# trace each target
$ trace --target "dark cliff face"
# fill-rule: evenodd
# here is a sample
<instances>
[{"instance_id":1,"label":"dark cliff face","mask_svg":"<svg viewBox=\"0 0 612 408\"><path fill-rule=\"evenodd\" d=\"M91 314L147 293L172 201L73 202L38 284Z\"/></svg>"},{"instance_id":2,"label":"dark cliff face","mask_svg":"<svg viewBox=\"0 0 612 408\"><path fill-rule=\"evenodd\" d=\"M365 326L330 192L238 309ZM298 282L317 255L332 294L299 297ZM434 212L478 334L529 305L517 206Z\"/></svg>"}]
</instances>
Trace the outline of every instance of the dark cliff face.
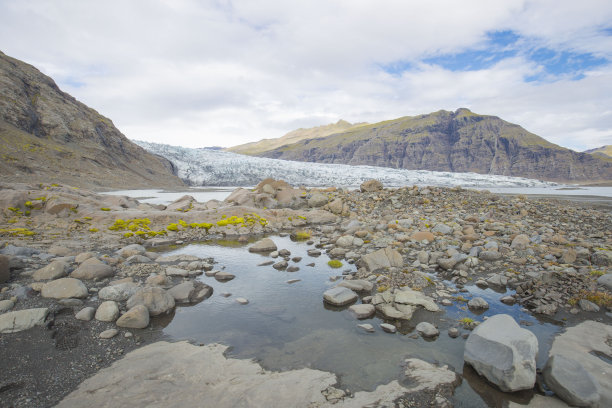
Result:
<instances>
[{"instance_id":1,"label":"dark cliff face","mask_svg":"<svg viewBox=\"0 0 612 408\"><path fill-rule=\"evenodd\" d=\"M359 165L369 165L416 170L426 170L494 174L532 178L555 181L595 182L612 180L612 160L603 160L588 154L578 153L553 144L529 132L517 125L506 122L497 117L474 114L466 109L460 109L455 112L442 111L413 117L406 117L361 127L352 131L336 134L323 138L308 140L285 146L260 154L262 156L288 160Z\"/></svg>"},{"instance_id":2,"label":"dark cliff face","mask_svg":"<svg viewBox=\"0 0 612 408\"><path fill-rule=\"evenodd\" d=\"M165 159L154 156L130 141L115 127L111 121L59 89L53 80L32 66L7 56L0 52L0 149L0 167L5 181L42 182L63 182L77 186L96 187L118 187L177 186L183 183L173 174L172 167Z\"/></svg>"}]
</instances>

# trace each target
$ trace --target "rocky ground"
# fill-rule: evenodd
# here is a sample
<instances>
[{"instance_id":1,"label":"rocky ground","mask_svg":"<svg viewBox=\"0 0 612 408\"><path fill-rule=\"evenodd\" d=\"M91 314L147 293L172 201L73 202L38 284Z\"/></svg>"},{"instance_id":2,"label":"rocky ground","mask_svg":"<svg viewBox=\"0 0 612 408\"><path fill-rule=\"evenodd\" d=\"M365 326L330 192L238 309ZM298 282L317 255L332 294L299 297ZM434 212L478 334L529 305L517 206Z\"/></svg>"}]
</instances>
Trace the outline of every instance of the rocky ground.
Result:
<instances>
[{"instance_id":1,"label":"rocky ground","mask_svg":"<svg viewBox=\"0 0 612 408\"><path fill-rule=\"evenodd\" d=\"M0 238L0 353L4 367L0 372L0 401L3 406L54 406L84 380L133 350L164 339L160 329L170 320L176 305L203 302L213 290L196 279L199 274L218 275L216 279L232 279L216 272L213 260L186 256L164 257L155 252L156 248L213 238L233 237L240 240L276 233L290 233L294 238L312 241L311 256L324 251L342 263L356 263L358 272L345 275L338 286L321 295L329 304L351 308L358 317L381 316L389 323L379 329L363 323L364 330L396 331L420 309L436 312L455 302L466 300L466 309L475 311L490 306L481 298L463 299L462 288L469 285L516 290L502 302L518 303L533 313L561 321L601 321L603 325L589 328L601 332L610 328L612 244L611 212L580 203L498 196L487 192L432 187L385 189L376 181L365 182L359 190L293 188L282 181L264 180L254 190L238 189L223 202L199 203L187 196L167 206L143 204L126 197L99 195L67 186L10 184L0 185ZM451 372L434 366L420 369L419 360L410 363L413 373L424 372L415 383L426 385L428 376L437 378L426 386L417 386L408 395L393 394L397 406L448 406L455 381L441 381ZM525 367L532 365L533 373L516 371L513 378L494 379L483 361L472 355L465 360L502 390L533 388L536 376L534 358L511 346L501 345L521 355ZM350 407L358 401L376 401L376 393L360 399L329 387L335 382L319 381L310 402L319 407L336 402ZM477 327L478 321L461 321L447 331L450 336L469 335L468 343L489 342L497 320L489 319ZM270 253L277 269L288 268L281 251L264 239L250 248ZM600 382L609 382L609 372L591 381L599 401L608 401L610 391ZM611 358L610 337L584 348ZM424 337L440 336L438 327L422 321L415 330ZM568 402L568 398L550 375L542 389L552 388ZM65 406L78 406L78 391L64 402ZM525 349L533 348L532 339L524 334ZM105 385L103 377L94 376L91 381ZM602 369L594 362L584 370ZM582 358L560 353L574 362Z\"/></svg>"}]
</instances>

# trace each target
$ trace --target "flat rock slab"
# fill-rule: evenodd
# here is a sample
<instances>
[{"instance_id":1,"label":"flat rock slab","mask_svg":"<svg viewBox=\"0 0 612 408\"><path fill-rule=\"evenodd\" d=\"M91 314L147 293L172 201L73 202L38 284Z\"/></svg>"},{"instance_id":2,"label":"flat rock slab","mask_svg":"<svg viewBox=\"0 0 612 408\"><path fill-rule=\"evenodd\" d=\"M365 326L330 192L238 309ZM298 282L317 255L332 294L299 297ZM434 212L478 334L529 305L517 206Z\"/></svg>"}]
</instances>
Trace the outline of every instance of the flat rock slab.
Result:
<instances>
[{"instance_id":1,"label":"flat rock slab","mask_svg":"<svg viewBox=\"0 0 612 408\"><path fill-rule=\"evenodd\" d=\"M88 293L87 287L80 280L73 278L62 278L48 282L42 286L41 293L42 297L59 299L72 298L83 298L87 297Z\"/></svg>"},{"instance_id":2,"label":"flat rock slab","mask_svg":"<svg viewBox=\"0 0 612 408\"><path fill-rule=\"evenodd\" d=\"M349 307L349 310L359 319L365 319L370 317L375 314L375 309L374 305L368 304L356 304L358 305L353 305Z\"/></svg>"},{"instance_id":3,"label":"flat rock slab","mask_svg":"<svg viewBox=\"0 0 612 408\"><path fill-rule=\"evenodd\" d=\"M307 368L282 372L269 372L253 361L227 358L223 355L227 347L217 343L199 347L183 341L175 343L157 342L133 351L87 380L58 404L58 408L96 407L105 408L162 407L166 408L203 407L304 407L309 406L343 408L369 406L393 406L393 401L407 393L431 387L431 380L426 384L421 383L411 388L405 388L396 381L380 386L372 392L357 392L353 398L346 398L333 404L325 399L322 392L337 382L336 376L331 373Z\"/></svg>"},{"instance_id":4,"label":"flat rock slab","mask_svg":"<svg viewBox=\"0 0 612 408\"><path fill-rule=\"evenodd\" d=\"M35 308L33 309L28 309L4 313L0 315L0 333L13 333L29 329L37 325L43 325L48 313L48 308Z\"/></svg>"},{"instance_id":5,"label":"flat rock slab","mask_svg":"<svg viewBox=\"0 0 612 408\"><path fill-rule=\"evenodd\" d=\"M324 292L323 297L325 302L335 306L343 306L352 303L358 299L358 295L350 289L343 287L339 286L328 290Z\"/></svg>"},{"instance_id":6,"label":"flat rock slab","mask_svg":"<svg viewBox=\"0 0 612 408\"><path fill-rule=\"evenodd\" d=\"M257 253L262 252L270 252L275 251L278 249L276 245L271 239L267 238L263 238L263 239L259 241L254 244L249 248L249 252L253 252Z\"/></svg>"},{"instance_id":7,"label":"flat rock slab","mask_svg":"<svg viewBox=\"0 0 612 408\"><path fill-rule=\"evenodd\" d=\"M593 375L586 371L580 363L572 359L559 355L553 355L549 359L543 372L543 376L547 385L557 396L569 404L575 406L597 406L600 400L598 384Z\"/></svg>"},{"instance_id":8,"label":"flat rock slab","mask_svg":"<svg viewBox=\"0 0 612 408\"><path fill-rule=\"evenodd\" d=\"M394 301L396 304L400 304L416 306L420 306L424 307L427 311L435 312L440 311L439 306L435 303L434 299L426 295L421 292L408 289L404 289L396 292L394 296Z\"/></svg>"}]
</instances>

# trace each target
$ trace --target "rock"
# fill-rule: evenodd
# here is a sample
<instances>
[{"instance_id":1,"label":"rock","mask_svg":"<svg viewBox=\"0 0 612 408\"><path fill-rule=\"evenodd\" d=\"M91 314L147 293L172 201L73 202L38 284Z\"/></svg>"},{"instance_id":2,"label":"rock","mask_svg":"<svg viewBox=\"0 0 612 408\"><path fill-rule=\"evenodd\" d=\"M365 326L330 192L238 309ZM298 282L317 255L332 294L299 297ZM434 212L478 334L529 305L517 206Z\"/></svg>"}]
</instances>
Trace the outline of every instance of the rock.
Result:
<instances>
[{"instance_id":1,"label":"rock","mask_svg":"<svg viewBox=\"0 0 612 408\"><path fill-rule=\"evenodd\" d=\"M170 277L169 279L165 274L160 274L158 275L152 275L148 277L145 281L146 285L153 286L160 286L164 287L172 285Z\"/></svg>"},{"instance_id":2,"label":"rock","mask_svg":"<svg viewBox=\"0 0 612 408\"><path fill-rule=\"evenodd\" d=\"M590 312L598 312L600 309L598 305L588 300L584 299L580 299L578 303L580 307L583 311Z\"/></svg>"},{"instance_id":3,"label":"rock","mask_svg":"<svg viewBox=\"0 0 612 408\"><path fill-rule=\"evenodd\" d=\"M7 333L14 333L29 329L37 325L42 325L44 322L48 314L48 308L33 308L35 309L30 309L8 312L0 315L0 333L4 334Z\"/></svg>"},{"instance_id":4,"label":"rock","mask_svg":"<svg viewBox=\"0 0 612 408\"><path fill-rule=\"evenodd\" d=\"M235 278L235 275L232 274L226 271L219 271L214 275L215 279L219 280L220 281L227 281L231 280Z\"/></svg>"},{"instance_id":5,"label":"rock","mask_svg":"<svg viewBox=\"0 0 612 408\"><path fill-rule=\"evenodd\" d=\"M351 280L345 280L338 284L338 286L345 287L354 291L371 291L373 288L373 283L366 280L355 279Z\"/></svg>"},{"instance_id":6,"label":"rock","mask_svg":"<svg viewBox=\"0 0 612 408\"><path fill-rule=\"evenodd\" d=\"M343 248L348 248L352 246L353 245L354 237L349 235L339 237L336 241L336 245Z\"/></svg>"},{"instance_id":7,"label":"rock","mask_svg":"<svg viewBox=\"0 0 612 408\"><path fill-rule=\"evenodd\" d=\"M430 323L426 322L420 322L416 327L416 331L420 333L423 337L427 338L431 338L435 337L439 335L439 330L434 326Z\"/></svg>"},{"instance_id":8,"label":"rock","mask_svg":"<svg viewBox=\"0 0 612 408\"><path fill-rule=\"evenodd\" d=\"M329 211L337 215L342 213L344 206L343 202L340 198L336 198L336 199L329 203L328 205Z\"/></svg>"},{"instance_id":9,"label":"rock","mask_svg":"<svg viewBox=\"0 0 612 408\"><path fill-rule=\"evenodd\" d=\"M452 234L453 232L453 228L445 224L441 223L437 224L432 230L433 233L440 233L444 235Z\"/></svg>"},{"instance_id":10,"label":"rock","mask_svg":"<svg viewBox=\"0 0 612 408\"><path fill-rule=\"evenodd\" d=\"M358 324L357 327L358 327L369 333L371 333L375 332L375 331L374 327L370 324L366 324L368 323L364 324Z\"/></svg>"},{"instance_id":11,"label":"rock","mask_svg":"<svg viewBox=\"0 0 612 408\"><path fill-rule=\"evenodd\" d=\"M4 313L10 310L14 307L15 303L14 301L9 299L10 300L1 300L0 303L0 313Z\"/></svg>"},{"instance_id":12,"label":"rock","mask_svg":"<svg viewBox=\"0 0 612 408\"><path fill-rule=\"evenodd\" d=\"M572 264L576 261L577 257L577 253L574 249L570 248L566 249L568 250L565 250L561 258L561 262L565 264Z\"/></svg>"},{"instance_id":13,"label":"rock","mask_svg":"<svg viewBox=\"0 0 612 408\"><path fill-rule=\"evenodd\" d=\"M94 317L96 310L94 307L86 307L82 309L74 316L78 320L88 321L91 321Z\"/></svg>"},{"instance_id":14,"label":"rock","mask_svg":"<svg viewBox=\"0 0 612 408\"><path fill-rule=\"evenodd\" d=\"M126 313L125 313L116 321L116 325L120 327L129 328L141 329L147 327L149 324L150 319L149 315L149 311L146 306L142 304L139 304L129 309Z\"/></svg>"},{"instance_id":15,"label":"rock","mask_svg":"<svg viewBox=\"0 0 612 408\"><path fill-rule=\"evenodd\" d=\"M344 287L338 286L324 292L323 297L325 302L335 306L343 306L352 303L358 299L358 295L350 289Z\"/></svg>"},{"instance_id":16,"label":"rock","mask_svg":"<svg viewBox=\"0 0 612 408\"><path fill-rule=\"evenodd\" d=\"M81 299L71 298L67 298L63 299L58 299L57 303L63 306L70 307L79 307L83 305L83 301Z\"/></svg>"},{"instance_id":17,"label":"rock","mask_svg":"<svg viewBox=\"0 0 612 408\"><path fill-rule=\"evenodd\" d=\"M397 290L394 297L394 302L397 304L402 304L416 306L422 306L427 310L431 312L438 312L440 309L433 299L419 291L415 291L410 289L404 289L400 290Z\"/></svg>"},{"instance_id":18,"label":"rock","mask_svg":"<svg viewBox=\"0 0 612 408\"><path fill-rule=\"evenodd\" d=\"M188 277L189 275L189 271L180 268L174 267L169 267L171 266L167 267L165 272L167 276L171 276Z\"/></svg>"},{"instance_id":19,"label":"rock","mask_svg":"<svg viewBox=\"0 0 612 408\"><path fill-rule=\"evenodd\" d=\"M9 257L5 255L0 255L0 283L2 283L7 282L10 278L10 264Z\"/></svg>"},{"instance_id":20,"label":"rock","mask_svg":"<svg viewBox=\"0 0 612 408\"><path fill-rule=\"evenodd\" d=\"M435 238L435 237L432 232L426 231L419 231L415 233L413 233L410 237L410 238L420 242L425 240L429 242L433 242Z\"/></svg>"},{"instance_id":21,"label":"rock","mask_svg":"<svg viewBox=\"0 0 612 408\"><path fill-rule=\"evenodd\" d=\"M388 333L395 333L397 332L397 328L394 325L386 323L381 323L380 326L383 330L384 331Z\"/></svg>"},{"instance_id":22,"label":"rock","mask_svg":"<svg viewBox=\"0 0 612 408\"><path fill-rule=\"evenodd\" d=\"M508 305L513 305L516 303L516 299L513 296L507 295L500 298L500 302L501 302Z\"/></svg>"},{"instance_id":23,"label":"rock","mask_svg":"<svg viewBox=\"0 0 612 408\"><path fill-rule=\"evenodd\" d=\"M513 239L511 244L511 248L518 250L524 250L528 248L530 246L531 242L529 236L528 236L524 234L519 234Z\"/></svg>"},{"instance_id":24,"label":"rock","mask_svg":"<svg viewBox=\"0 0 612 408\"><path fill-rule=\"evenodd\" d=\"M71 278L90 280L96 279L97 280L105 278L113 275L114 273L112 267L99 260L96 258L89 258L82 263L79 267L70 274Z\"/></svg>"},{"instance_id":25,"label":"rock","mask_svg":"<svg viewBox=\"0 0 612 408\"><path fill-rule=\"evenodd\" d=\"M520 327L511 316L504 314L498 314L487 319L473 330L470 334L465 345L464 356L465 362L471 365L480 374L499 387L502 391L509 392L533 388L536 377L536 364L535 359L538 348L538 342L536 336L529 331Z\"/></svg>"},{"instance_id":26,"label":"rock","mask_svg":"<svg viewBox=\"0 0 612 408\"><path fill-rule=\"evenodd\" d=\"M578 362L569 358L559 355L552 355L548 360L543 371L543 376L545 381L548 386L558 397L572 406L583 407L593 407L598 405L600 399L598 383L592 375Z\"/></svg>"},{"instance_id":27,"label":"rock","mask_svg":"<svg viewBox=\"0 0 612 408\"><path fill-rule=\"evenodd\" d=\"M116 336L119 332L118 330L113 328L114 329L109 329L104 331L99 334L99 337L102 339L109 339Z\"/></svg>"},{"instance_id":28,"label":"rock","mask_svg":"<svg viewBox=\"0 0 612 408\"><path fill-rule=\"evenodd\" d=\"M508 281L507 277L501 274L495 274L486 280L486 281L488 285L496 286L497 287L502 288L506 286Z\"/></svg>"},{"instance_id":29,"label":"rock","mask_svg":"<svg viewBox=\"0 0 612 408\"><path fill-rule=\"evenodd\" d=\"M282 270L288 267L288 263L286 260L282 260L272 265L273 268L277 270Z\"/></svg>"},{"instance_id":30,"label":"rock","mask_svg":"<svg viewBox=\"0 0 612 408\"><path fill-rule=\"evenodd\" d=\"M437 258L437 263L441 268L445 270L452 270L457 263L457 260L453 258Z\"/></svg>"},{"instance_id":31,"label":"rock","mask_svg":"<svg viewBox=\"0 0 612 408\"><path fill-rule=\"evenodd\" d=\"M41 290L41 296L47 298L63 299L66 298L86 298L88 295L87 287L80 280L73 278L59 278L61 279L54 280L44 284Z\"/></svg>"},{"instance_id":32,"label":"rock","mask_svg":"<svg viewBox=\"0 0 612 408\"><path fill-rule=\"evenodd\" d=\"M454 338L455 338L459 337L460 333L459 329L453 327L448 329L448 333L449 337Z\"/></svg>"},{"instance_id":33,"label":"rock","mask_svg":"<svg viewBox=\"0 0 612 408\"><path fill-rule=\"evenodd\" d=\"M499 260L502 256L501 252L495 251L482 251L478 254L478 258L483 260L486 261L494 261Z\"/></svg>"},{"instance_id":34,"label":"rock","mask_svg":"<svg viewBox=\"0 0 612 408\"><path fill-rule=\"evenodd\" d=\"M188 281L177 285L167 291L174 299L176 303L198 303L211 295L213 290L210 286L198 281Z\"/></svg>"},{"instance_id":35,"label":"rock","mask_svg":"<svg viewBox=\"0 0 612 408\"><path fill-rule=\"evenodd\" d=\"M95 316L96 320L108 322L112 322L116 320L119 314L119 309L117 303L113 301L106 301L101 303L95 312Z\"/></svg>"},{"instance_id":36,"label":"rock","mask_svg":"<svg viewBox=\"0 0 612 408\"><path fill-rule=\"evenodd\" d=\"M131 244L118 250L117 253L120 257L124 258L128 258L135 255L144 255L146 251L146 250L142 245L138 244Z\"/></svg>"},{"instance_id":37,"label":"rock","mask_svg":"<svg viewBox=\"0 0 612 408\"><path fill-rule=\"evenodd\" d=\"M88 252L79 253L75 258L75 262L79 264L90 258L95 257L97 254L93 252L90 251Z\"/></svg>"},{"instance_id":38,"label":"rock","mask_svg":"<svg viewBox=\"0 0 612 408\"><path fill-rule=\"evenodd\" d=\"M592 254L591 257L591 262L593 265L600 266L612 266L612 252L610 251L606 251L600 250L602 251L597 251Z\"/></svg>"},{"instance_id":39,"label":"rock","mask_svg":"<svg viewBox=\"0 0 612 408\"><path fill-rule=\"evenodd\" d=\"M299 271L300 268L296 266L290 266L285 270L288 272L295 272Z\"/></svg>"},{"instance_id":40,"label":"rock","mask_svg":"<svg viewBox=\"0 0 612 408\"><path fill-rule=\"evenodd\" d=\"M385 316L390 319L397 319L410 320L412 317L412 312L408 313L404 313L400 311L394 307L390 304L380 304L375 307Z\"/></svg>"},{"instance_id":41,"label":"rock","mask_svg":"<svg viewBox=\"0 0 612 408\"><path fill-rule=\"evenodd\" d=\"M33 279L36 281L57 279L67 275L68 265L66 262L58 260L52 262L46 266L36 271L33 275Z\"/></svg>"},{"instance_id":42,"label":"rock","mask_svg":"<svg viewBox=\"0 0 612 408\"><path fill-rule=\"evenodd\" d=\"M308 206L312 208L322 207L324 205L328 203L328 197L320 193L314 193L308 200Z\"/></svg>"},{"instance_id":43,"label":"rock","mask_svg":"<svg viewBox=\"0 0 612 408\"><path fill-rule=\"evenodd\" d=\"M612 273L608 273L599 277L597 280L598 284L603 286L612 291Z\"/></svg>"},{"instance_id":44,"label":"rock","mask_svg":"<svg viewBox=\"0 0 612 408\"><path fill-rule=\"evenodd\" d=\"M474 297L468 301L468 307L471 309L487 309L489 308L489 304L481 297Z\"/></svg>"},{"instance_id":45,"label":"rock","mask_svg":"<svg viewBox=\"0 0 612 408\"><path fill-rule=\"evenodd\" d=\"M146 263L151 263L152 261L151 259L143 255L133 255L129 257L125 260L126 265L127 264L131 264Z\"/></svg>"},{"instance_id":46,"label":"rock","mask_svg":"<svg viewBox=\"0 0 612 408\"><path fill-rule=\"evenodd\" d=\"M386 269L390 267L395 267L399 268L403 267L403 260L401 254L395 250L390 247L385 247L387 248L381 249L363 256L361 260L365 265L369 272L374 272L381 269Z\"/></svg>"},{"instance_id":47,"label":"rock","mask_svg":"<svg viewBox=\"0 0 612 408\"><path fill-rule=\"evenodd\" d=\"M276 245L271 239L267 238L263 238L263 239L259 241L254 244L249 248L249 252L257 252L255 253L264 252L270 252L278 250Z\"/></svg>"},{"instance_id":48,"label":"rock","mask_svg":"<svg viewBox=\"0 0 612 408\"><path fill-rule=\"evenodd\" d=\"M241 297L237 297L239 298L236 298L236 302L240 304L245 305L249 303L249 301L245 298Z\"/></svg>"},{"instance_id":49,"label":"rock","mask_svg":"<svg viewBox=\"0 0 612 408\"><path fill-rule=\"evenodd\" d=\"M170 264L184 262L192 262L201 260L197 256L186 254L176 254L172 255L161 256L156 259L157 264Z\"/></svg>"},{"instance_id":50,"label":"rock","mask_svg":"<svg viewBox=\"0 0 612 408\"><path fill-rule=\"evenodd\" d=\"M125 282L119 284L107 286L102 288L98 293L98 297L102 300L110 300L118 302L126 301L128 299L140 288L136 283L132 282Z\"/></svg>"},{"instance_id":51,"label":"rock","mask_svg":"<svg viewBox=\"0 0 612 408\"><path fill-rule=\"evenodd\" d=\"M357 304L349 307L349 311L353 313L358 319L363 319L368 318L374 315L375 313L375 309L374 305L368 304Z\"/></svg>"},{"instance_id":52,"label":"rock","mask_svg":"<svg viewBox=\"0 0 612 408\"><path fill-rule=\"evenodd\" d=\"M140 289L133 295L129 298L126 305L128 309L132 309L136 305L141 304L147 307L151 316L156 316L165 313L167 313L174 309L175 305L174 298L163 289L158 287L146 287Z\"/></svg>"},{"instance_id":53,"label":"rock","mask_svg":"<svg viewBox=\"0 0 612 408\"><path fill-rule=\"evenodd\" d=\"M373 192L380 191L383 189L383 185L380 181L373 179L369 179L371 180L364 181L360 186L360 191L363 192Z\"/></svg>"}]
</instances>

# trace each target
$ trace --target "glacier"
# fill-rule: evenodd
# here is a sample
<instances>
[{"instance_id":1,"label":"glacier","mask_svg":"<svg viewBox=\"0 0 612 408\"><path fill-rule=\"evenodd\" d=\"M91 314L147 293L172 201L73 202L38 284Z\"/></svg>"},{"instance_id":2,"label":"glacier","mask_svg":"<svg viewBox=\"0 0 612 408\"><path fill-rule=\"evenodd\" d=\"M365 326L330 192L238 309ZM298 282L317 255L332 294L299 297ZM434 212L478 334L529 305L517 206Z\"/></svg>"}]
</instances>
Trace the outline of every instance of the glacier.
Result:
<instances>
[{"instance_id":1,"label":"glacier","mask_svg":"<svg viewBox=\"0 0 612 408\"><path fill-rule=\"evenodd\" d=\"M208 148L189 148L134 140L133 142L150 152L168 159L175 165L179 177L191 186L252 186L267 178L281 179L295 186L322 187L332 186L352 188L359 186L363 181L370 179L380 180L386 187L397 187L417 185L476 188L511 187L547 187L560 186L555 183L523 178L472 173L461 173L398 169L372 166L358 166L290 161L249 156Z\"/></svg>"}]
</instances>

